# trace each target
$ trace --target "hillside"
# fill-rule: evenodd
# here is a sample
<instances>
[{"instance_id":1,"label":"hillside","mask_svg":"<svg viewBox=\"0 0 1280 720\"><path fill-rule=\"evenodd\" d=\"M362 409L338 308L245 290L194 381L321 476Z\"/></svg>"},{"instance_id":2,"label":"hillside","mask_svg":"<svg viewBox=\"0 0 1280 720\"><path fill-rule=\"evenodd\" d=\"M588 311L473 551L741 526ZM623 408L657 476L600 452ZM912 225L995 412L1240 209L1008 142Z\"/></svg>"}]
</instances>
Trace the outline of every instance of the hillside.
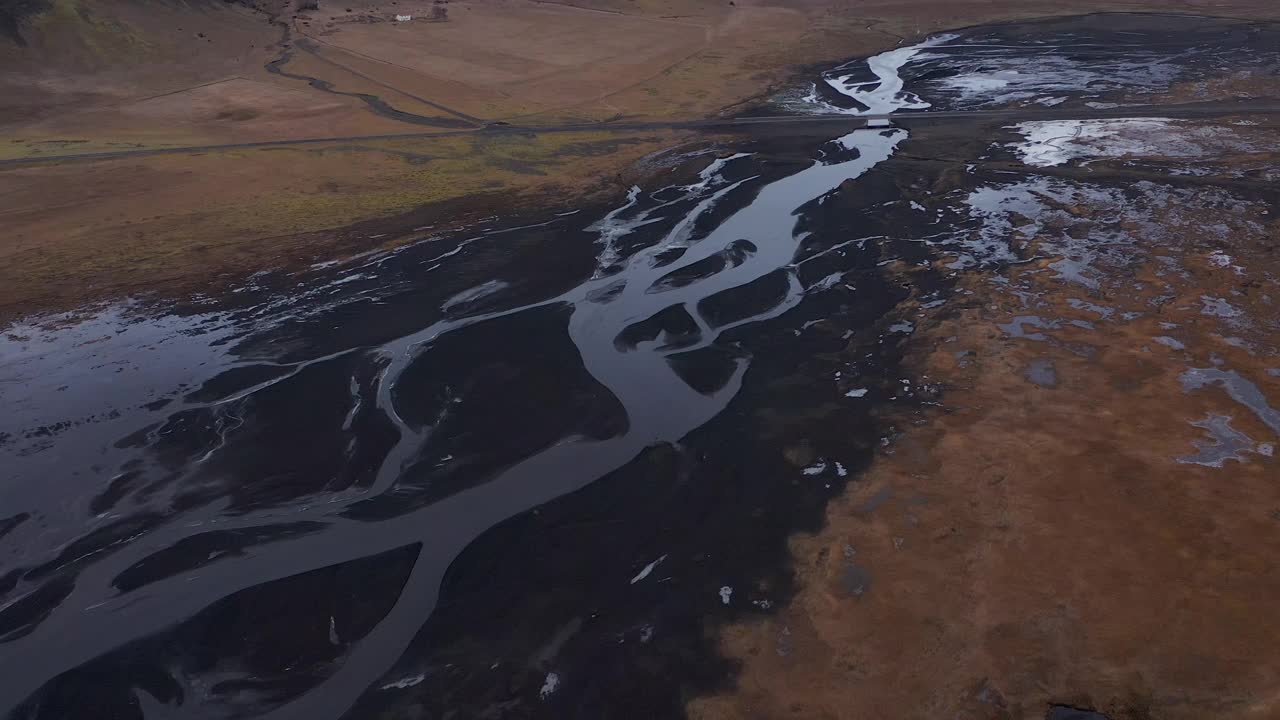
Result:
<instances>
[{"instance_id":1,"label":"hillside","mask_svg":"<svg viewBox=\"0 0 1280 720\"><path fill-rule=\"evenodd\" d=\"M628 121L680 121L738 113L821 65L874 53L927 33L978 23L1104 9L1173 10L1269 17L1280 13L1270 0L1089 0L1067 6L1045 0L629 0L444 0L445 21L430 21L438 6L431 0L244 0L0 0L0 164L0 189L9 236L0 245L0 318L144 292L186 295L217 277L233 282L263 269L289 267L368 249L340 229L404 214L462 222L458 207L484 212L489 192L530 201L620 191L619 178L635 159L683 140L682 134L610 131L610 138L569 135L487 137L478 131L494 123L536 127ZM130 155L75 164L65 159L93 153L142 153L197 147L196 154ZM63 194L72 182L81 200L51 206L41 199ZM584 138L605 143L584 157Z\"/></svg>"}]
</instances>

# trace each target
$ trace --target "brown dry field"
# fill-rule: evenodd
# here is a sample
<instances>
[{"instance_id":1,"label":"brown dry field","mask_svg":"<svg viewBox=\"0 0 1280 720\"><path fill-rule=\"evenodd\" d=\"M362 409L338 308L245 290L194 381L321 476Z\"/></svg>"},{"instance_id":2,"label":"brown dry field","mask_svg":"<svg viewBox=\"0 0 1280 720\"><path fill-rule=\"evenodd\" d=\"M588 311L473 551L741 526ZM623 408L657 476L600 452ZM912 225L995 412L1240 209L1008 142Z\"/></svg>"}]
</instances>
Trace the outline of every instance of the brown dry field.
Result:
<instances>
[{"instance_id":1,"label":"brown dry field","mask_svg":"<svg viewBox=\"0 0 1280 720\"><path fill-rule=\"evenodd\" d=\"M1052 278L1055 255L1007 269L997 283L984 271L965 274L952 307L910 312L917 328L908 345L908 372L939 389L940 406L891 416L899 431L866 473L829 506L823 530L791 538L797 594L775 614L729 626L717 637L726 655L742 663L736 688L719 696L694 700L688 709L695 720L762 719L1040 720L1053 703L1096 710L1113 720L1215 720L1280 717L1280 566L1280 459L1274 456L1280 429L1280 327L1274 306L1280 291L1279 225L1265 204L1239 207L1197 193L1159 206L1152 216L1160 234L1143 237L1140 263L1105 268L1096 289ZM1186 462L1210 442L1200 422L1214 415L1259 444L1217 468ZM1188 368L1232 370L1259 389L1262 406L1251 409L1219 383L1185 385ZM1214 176L1229 188L1267 187L1266 181L1227 180L1232 169L1280 168L1277 153L1224 155ZM1103 204L1064 204L1069 224L1113 222L1117 208ZM1092 163L1084 178L1147 179L1120 163ZM1270 121L1248 128L1280 148L1280 125ZM1029 246L1063 229L1049 222ZM1231 307L1218 315L1205 310L1219 299Z\"/></svg>"},{"instance_id":2,"label":"brown dry field","mask_svg":"<svg viewBox=\"0 0 1280 720\"><path fill-rule=\"evenodd\" d=\"M286 72L318 78L340 92L375 94L398 111L467 126L453 111L487 121L503 119L529 124L630 119L694 119L731 111L796 78L812 65L879 51L928 32L984 22L1100 10L1158 10L1261 17L1280 16L1270 0L1084 1L1067 5L1039 0L859 0L837 1L585 0L553 3L524 0L454 0L446 22L389 23L392 13L424 14L428 3L359 1L299 14L288 0L270 0L293 32ZM620 189L610 182L640 156L689 138L645 133L618 138L617 151L583 160L558 144L580 145L581 138L529 139L524 150L502 143L448 139L361 143L359 149L320 147L283 151L231 151L0 168L0 213L9 231L0 244L5 263L0 294L0 323L34 312L72 309L80 304L153 291L176 296L216 292L221 283L291 262L353 252L340 228L445 202L438 215L495 211L492 192L524 203ZM323 92L263 67L280 53L280 30L261 12L220 2L182 4L160 0L51 0L51 8L24 25L25 48L0 39L0 158L43 157L85 152L428 131L435 129L375 114L358 98Z\"/></svg>"},{"instance_id":3,"label":"brown dry field","mask_svg":"<svg viewBox=\"0 0 1280 720\"><path fill-rule=\"evenodd\" d=\"M420 236L405 231L428 224L442 229L501 212L512 213L590 196L587 187L612 188L626 182L618 173L654 150L678 144L681 136L666 132L624 136L585 132L527 138L519 136L463 137L242 150L12 168L0 173L0 220L8 229L0 248L0 320L46 311L74 310L87 302L131 296L181 300L196 295L214 297L260 270L305 268L315 263L387 247Z\"/></svg>"}]
</instances>

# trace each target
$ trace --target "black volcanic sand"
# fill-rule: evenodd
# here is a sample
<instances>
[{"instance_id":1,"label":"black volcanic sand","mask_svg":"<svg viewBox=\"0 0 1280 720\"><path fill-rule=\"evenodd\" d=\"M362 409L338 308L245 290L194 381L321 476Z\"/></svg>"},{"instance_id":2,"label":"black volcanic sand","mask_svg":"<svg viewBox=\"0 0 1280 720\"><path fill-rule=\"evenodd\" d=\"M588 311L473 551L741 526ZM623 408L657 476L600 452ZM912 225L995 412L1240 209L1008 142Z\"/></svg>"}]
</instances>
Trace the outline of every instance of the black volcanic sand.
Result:
<instances>
[{"instance_id":1,"label":"black volcanic sand","mask_svg":"<svg viewBox=\"0 0 1280 720\"><path fill-rule=\"evenodd\" d=\"M840 403L827 380L835 371L856 372L868 386L892 388L898 337L882 340L882 330L898 300L940 287L941 279L921 268L909 284L876 268L889 248L870 244L861 250L823 256L801 266L802 283L843 271L846 285L812 296L785 317L731 330L715 345L674 356L672 363L691 387L711 390L724 384L736 358L752 358L746 384L721 416L676 443L661 443L583 490L500 524L451 564L437 608L388 678L426 676L412 688L368 693L352 716L411 703L478 713L486 706L524 701L523 711L585 717L636 712L650 716L678 714L683 698L672 678L702 690L723 681L730 669L715 661L704 623L786 598L785 537L798 528L816 528L826 499L840 492L844 479L832 471L810 479L777 451L798 443L802 454L838 458L848 473L865 464L884 431L871 403ZM352 387L371 388L384 362L351 353L306 368L229 409L219 401L282 376L281 364L376 344L415 330L429 319L416 309L440 306L454 291L481 283L471 267L511 283L521 299L551 296L592 269L592 239L580 226L604 211L590 210L545 225L492 236L465 247L467 258L437 285L419 286L411 278L447 241L417 245L380 264L375 302L345 301L368 290L360 280L341 284L344 298L325 297L331 309L237 339L235 351L244 361L183 394L189 406L118 440L118 447L137 451L90 501L96 515L120 513L40 566L14 569L7 577L34 592L0 614L8 640L30 633L64 597L86 564L196 508L219 504L232 514L278 507L280 521L190 533L126 566L110 582L111 591L136 592L192 572L236 572L236 560L264 544L324 532L324 521L291 519L289 509L330 493L368 487L397 433L382 414L353 400ZM89 696L113 718L140 715L139 690L165 704L267 707L307 692L393 604L418 545L282 578L226 596L173 627L138 639L54 678L15 716L70 717ZM440 424L441 433L408 459L394 491L348 503L346 514L369 523L439 501L568 436L607 438L627 429L626 412L588 373L564 331L566 307L546 306L461 329L430 345L392 389L406 425ZM833 206L812 212L809 255L867 230L870 217L856 218ZM735 307L776 303L780 286L769 275L706 309L715 322L732 322ZM778 177L800 168L812 140L759 147L765 177ZM170 498L165 510L129 513L128 506L158 495ZM662 316L654 330L623 333L620 343L680 327ZM560 690L540 704L539 692L552 669L564 680ZM895 195L887 178L866 178L874 197ZM665 555L646 582L628 583L641 567ZM721 604L720 587L737 588L732 606ZM823 331L794 332L808 320L821 320ZM483 310L481 297L464 310Z\"/></svg>"},{"instance_id":2,"label":"black volcanic sand","mask_svg":"<svg viewBox=\"0 0 1280 720\"><path fill-rule=\"evenodd\" d=\"M9 493L0 527L0 672L5 676L0 706L14 718L145 717L645 718L682 716L686 699L730 684L735 669L717 654L717 626L785 603L792 591L787 536L819 527L824 508L937 390L899 365L919 306L949 299L954 275L945 236L971 224L953 194L1028 171L1006 156L966 171L1009 131L981 124L916 122L894 156L795 212L796 232L805 233L789 265L699 299L637 316L612 335L611 347L579 344L593 329L575 324L574 307L607 306L633 259L661 242L706 197L686 190L713 156L693 156L634 196L624 219L649 212L602 263L600 221L628 201L514 221L506 218L341 267L318 268L287 291L249 288L229 309L169 319L122 316L62 346L65 329L11 328L10 348L52 337L47 352L15 355L14 376L40 376L5 395L15 412L0 430ZM756 200L759 189L822 162L855 162L860 153L816 137L768 135L725 149L724 183L738 184L687 230L702 239ZM766 253L762 243L742 237L652 286L671 293L711 283ZM640 373L621 398L590 369L608 351ZM653 265L665 268L699 247L694 241L654 254ZM1035 40L1044 27L1029 23L990 31ZM594 289L575 303L548 301L581 286ZM659 356L677 380L640 361ZM1064 166L1055 175L1081 178L1085 170ZM65 367L70 361L90 363L91 374ZM122 328L154 328L136 340ZM631 416L628 401L651 415Z\"/></svg>"}]
</instances>

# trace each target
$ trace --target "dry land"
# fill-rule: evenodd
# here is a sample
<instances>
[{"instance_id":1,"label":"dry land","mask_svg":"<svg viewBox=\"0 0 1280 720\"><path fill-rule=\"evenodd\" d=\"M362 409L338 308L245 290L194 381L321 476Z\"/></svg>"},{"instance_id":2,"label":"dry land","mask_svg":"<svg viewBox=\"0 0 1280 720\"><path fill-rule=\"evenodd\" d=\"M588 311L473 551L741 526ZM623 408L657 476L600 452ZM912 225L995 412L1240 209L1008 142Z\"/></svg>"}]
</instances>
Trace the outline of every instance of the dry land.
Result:
<instances>
[{"instance_id":1,"label":"dry land","mask_svg":"<svg viewBox=\"0 0 1280 720\"><path fill-rule=\"evenodd\" d=\"M1168 182L1149 170L1178 166L1154 149L1176 145L1177 135L1143 134L1152 150L1074 170L1047 168L1039 180L992 186L1033 198L1002 232L1023 241L1033 259L998 274L962 273L955 306L911 311L910 374L926 382L917 392L936 400L887 418L896 426L867 474L828 508L824 529L791 541L798 593L779 613L724 629L718 641L743 668L734 691L691 703L693 718L949 718L1005 720L1043 718L1053 705L1097 710L1113 720L1280 717L1276 648L1280 627L1270 609L1280 592L1280 494L1276 491L1280 338L1275 308L1280 292L1274 183L1280 164L1274 152L1231 151L1227 144L1206 148L1193 182ZM1280 141L1280 125L1254 119L1212 126L1226 144L1239 128L1266 149ZM1086 258L1072 239L1111 233L1116 243ZM947 174L921 169L935 197L954 191ZM800 448L794 454L800 466L812 460Z\"/></svg>"},{"instance_id":2,"label":"dry land","mask_svg":"<svg viewBox=\"0 0 1280 720\"><path fill-rule=\"evenodd\" d=\"M740 110L820 63L876 52L931 31L978 23L1101 9L1171 10L1262 17L1280 13L1263 0L1057 3L962 0L955 2L719 2L691 0L597 0L557 3L522 0L453 0L444 22L432 22L430 3L326 2L309 11L283 0L256 3L50 0L16 21L17 35L0 39L0 159L45 158L40 164L0 167L0 210L9 231L0 246L9 268L0 299L0 320L133 294L187 295L214 291L207 278L241 278L291 260L364 250L325 240L351 233L321 233L443 202L484 208L486 191L525 202L622 189L601 178L620 177L639 156L687 138L637 132L612 139L573 137L342 143L287 150L213 150L187 155L68 164L56 157L82 153L420 132L465 132L495 121L551 126L568 121L695 119ZM396 14L414 15L412 22L394 22Z\"/></svg>"}]
</instances>

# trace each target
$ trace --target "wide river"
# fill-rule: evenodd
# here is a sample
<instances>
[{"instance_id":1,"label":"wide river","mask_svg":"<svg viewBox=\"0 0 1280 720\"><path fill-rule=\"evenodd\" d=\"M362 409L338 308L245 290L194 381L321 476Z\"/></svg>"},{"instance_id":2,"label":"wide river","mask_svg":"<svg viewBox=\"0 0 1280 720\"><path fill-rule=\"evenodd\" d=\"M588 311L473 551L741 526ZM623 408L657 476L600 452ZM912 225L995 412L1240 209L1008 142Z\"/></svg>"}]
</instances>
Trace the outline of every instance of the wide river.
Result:
<instances>
[{"instance_id":1,"label":"wide river","mask_svg":"<svg viewBox=\"0 0 1280 720\"><path fill-rule=\"evenodd\" d=\"M212 718L438 717L662 717L679 710L680 686L711 688L726 675L704 630L716 613L767 612L785 593L785 536L816 521L822 506L892 433L875 408L928 399L895 365L913 324L897 307L942 304L954 272L1017 260L1017 252L993 230L1014 198L994 185L929 213L882 167L918 139L888 123L829 138L789 136L698 149L671 159L678 181L633 188L612 207L552 208L540 217L501 217L446 235L423 228L399 250L256 285L180 312L127 303L10 327L0 345L0 678L0 711L20 718L86 717ZM1083 21L965 30L844 64L775 101L785 111L859 114L999 107L1098 109L1276 51L1274 31L1251 26L1129 19L1115 23ZM1065 151L1054 128L1036 127L992 157L1052 161ZM883 207L896 203L917 216L889 216Z\"/></svg>"}]
</instances>

